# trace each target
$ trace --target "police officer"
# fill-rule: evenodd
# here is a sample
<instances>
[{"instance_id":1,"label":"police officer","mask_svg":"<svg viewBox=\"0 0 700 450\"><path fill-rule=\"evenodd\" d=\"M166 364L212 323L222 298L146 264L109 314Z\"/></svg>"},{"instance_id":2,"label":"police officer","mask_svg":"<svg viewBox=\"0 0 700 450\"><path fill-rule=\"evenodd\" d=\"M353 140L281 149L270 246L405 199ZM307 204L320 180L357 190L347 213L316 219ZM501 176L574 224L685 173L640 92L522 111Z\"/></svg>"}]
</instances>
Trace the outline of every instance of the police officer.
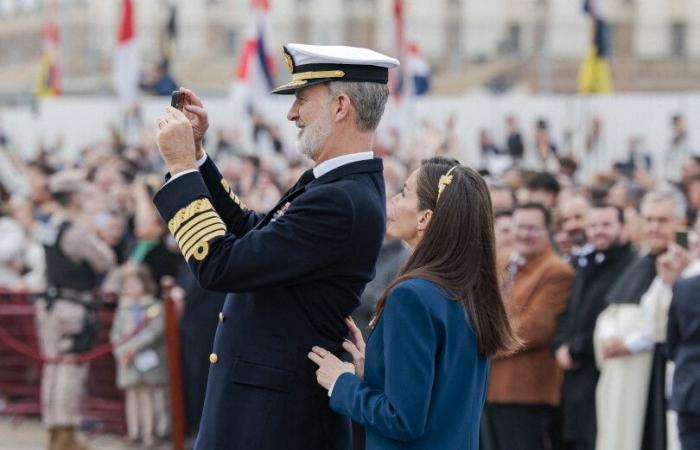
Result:
<instances>
[{"instance_id":1,"label":"police officer","mask_svg":"<svg viewBox=\"0 0 700 450\"><path fill-rule=\"evenodd\" d=\"M93 232L75 220L81 215L86 181L80 172L68 171L53 175L49 181L49 189L59 209L52 214L43 240L46 256L47 296L37 304L37 326L42 353L48 358L67 357L89 350L96 332L95 310L95 290L98 286L99 276L115 264L115 256L109 246L98 238ZM41 386L42 419L49 432L49 450L79 450L85 448L75 439L74 428L80 424L79 408L88 368L86 363L59 362L45 364L43 368Z\"/></svg>"},{"instance_id":2,"label":"police officer","mask_svg":"<svg viewBox=\"0 0 700 450\"><path fill-rule=\"evenodd\" d=\"M159 121L158 146L172 176L153 199L202 288L228 292L215 336L205 402L195 449L276 450L348 450L351 444L349 420L331 412L326 391L315 383L315 366L306 356L314 345L320 345L337 355L343 354L342 341L349 331L344 320L356 308L366 283L372 279L385 228L385 193L382 162L372 153L373 135L386 105L388 72L398 61L367 49L346 47L287 44L283 50L293 79L273 92L296 95L287 117L299 127L298 149L316 163L265 217L247 209L203 151L201 145L208 118L197 96L185 89L185 114L170 107Z\"/></svg>"}]
</instances>

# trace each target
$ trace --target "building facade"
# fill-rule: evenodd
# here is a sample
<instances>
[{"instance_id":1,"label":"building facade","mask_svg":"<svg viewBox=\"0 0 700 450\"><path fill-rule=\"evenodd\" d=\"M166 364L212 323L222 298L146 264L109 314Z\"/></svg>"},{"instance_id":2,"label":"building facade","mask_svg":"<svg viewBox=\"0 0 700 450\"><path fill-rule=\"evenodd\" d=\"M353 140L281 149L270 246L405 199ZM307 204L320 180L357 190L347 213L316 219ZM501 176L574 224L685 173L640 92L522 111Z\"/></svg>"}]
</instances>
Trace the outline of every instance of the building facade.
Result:
<instances>
[{"instance_id":1,"label":"building facade","mask_svg":"<svg viewBox=\"0 0 700 450\"><path fill-rule=\"evenodd\" d=\"M506 78L510 85L524 84L532 91L565 92L575 90L577 68L591 41L591 26L578 0L405 0L407 34L417 41L434 69L437 88L448 86L441 79L453 80L454 89L461 91L500 76ZM611 28L613 56L612 61L617 90L664 90L691 89L700 72L700 0L606 0L605 9ZM213 90L225 88L233 76L237 55L248 31L250 0L174 0L178 7L178 36L174 72L183 82ZM368 46L395 55L393 15L393 0L271 0L270 26L273 50L288 41ZM61 30L60 52L66 91L96 92L109 90L110 59L115 45L121 0L58 0L57 21ZM0 92L32 89L34 82L27 74L35 70L41 53L41 26L46 0L0 0ZM155 66L159 62L170 0L134 0L138 40L144 67ZM643 67L651 79L635 79Z\"/></svg>"}]
</instances>

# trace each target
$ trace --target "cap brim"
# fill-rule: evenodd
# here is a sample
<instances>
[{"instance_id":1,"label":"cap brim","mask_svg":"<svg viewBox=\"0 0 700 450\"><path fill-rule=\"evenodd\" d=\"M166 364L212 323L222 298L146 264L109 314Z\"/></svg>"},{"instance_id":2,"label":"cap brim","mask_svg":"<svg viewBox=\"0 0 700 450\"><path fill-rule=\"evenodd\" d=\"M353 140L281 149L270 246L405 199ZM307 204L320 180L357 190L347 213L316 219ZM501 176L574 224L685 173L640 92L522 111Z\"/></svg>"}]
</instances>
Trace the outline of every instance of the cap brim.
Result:
<instances>
[{"instance_id":1,"label":"cap brim","mask_svg":"<svg viewBox=\"0 0 700 450\"><path fill-rule=\"evenodd\" d=\"M280 86L271 91L272 94L285 95L293 95L297 90L318 84L327 82L332 80L329 78L322 79L305 80L293 81Z\"/></svg>"}]
</instances>

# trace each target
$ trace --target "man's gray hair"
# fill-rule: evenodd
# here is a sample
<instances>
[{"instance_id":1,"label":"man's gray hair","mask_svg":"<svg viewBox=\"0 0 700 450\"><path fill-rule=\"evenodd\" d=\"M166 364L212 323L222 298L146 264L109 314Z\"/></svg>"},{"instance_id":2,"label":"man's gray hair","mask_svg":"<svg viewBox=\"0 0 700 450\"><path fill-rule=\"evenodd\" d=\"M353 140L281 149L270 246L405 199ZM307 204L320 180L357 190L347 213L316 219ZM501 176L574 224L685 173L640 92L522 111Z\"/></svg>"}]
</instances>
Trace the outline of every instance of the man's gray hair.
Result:
<instances>
[{"instance_id":1,"label":"man's gray hair","mask_svg":"<svg viewBox=\"0 0 700 450\"><path fill-rule=\"evenodd\" d=\"M327 83L331 96L336 96L344 93L349 97L356 111L356 125L359 130L363 132L370 132L376 130L384 111L389 94L388 86L380 83L368 82L335 82Z\"/></svg>"},{"instance_id":2,"label":"man's gray hair","mask_svg":"<svg viewBox=\"0 0 700 450\"><path fill-rule=\"evenodd\" d=\"M641 209L645 208L646 205L650 203L655 203L665 201L671 201L674 207L674 213L677 218L685 218L686 216L687 203L682 193L676 188L668 184L651 191L644 195L641 202Z\"/></svg>"}]
</instances>

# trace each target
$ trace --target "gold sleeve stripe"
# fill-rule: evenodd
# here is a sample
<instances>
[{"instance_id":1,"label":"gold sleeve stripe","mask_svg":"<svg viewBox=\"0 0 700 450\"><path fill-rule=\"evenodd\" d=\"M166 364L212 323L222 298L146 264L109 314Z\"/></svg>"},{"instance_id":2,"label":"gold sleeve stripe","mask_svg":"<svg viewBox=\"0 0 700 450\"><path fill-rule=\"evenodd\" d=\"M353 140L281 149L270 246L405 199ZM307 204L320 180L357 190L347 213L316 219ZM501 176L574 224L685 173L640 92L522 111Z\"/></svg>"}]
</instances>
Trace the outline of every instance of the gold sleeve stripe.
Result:
<instances>
[{"instance_id":1,"label":"gold sleeve stripe","mask_svg":"<svg viewBox=\"0 0 700 450\"><path fill-rule=\"evenodd\" d=\"M222 178L220 182L224 189L235 204L238 206L243 210L247 210L247 207L239 198L233 191L226 179Z\"/></svg>"},{"instance_id":2,"label":"gold sleeve stripe","mask_svg":"<svg viewBox=\"0 0 700 450\"><path fill-rule=\"evenodd\" d=\"M213 210L196 216L184 225L183 225L175 236L178 243L186 241L191 235L193 231L215 222L221 222L221 220Z\"/></svg>"},{"instance_id":3,"label":"gold sleeve stripe","mask_svg":"<svg viewBox=\"0 0 700 450\"><path fill-rule=\"evenodd\" d=\"M230 197L234 202L237 205L243 210L247 210L247 206L242 202L236 194L231 191L229 191L229 195Z\"/></svg>"},{"instance_id":4,"label":"gold sleeve stripe","mask_svg":"<svg viewBox=\"0 0 700 450\"><path fill-rule=\"evenodd\" d=\"M225 226L221 224L216 223L200 229L195 233L186 241L181 241L180 247L183 254L188 252L195 244L201 240L201 237L214 230L221 230L226 231Z\"/></svg>"},{"instance_id":5,"label":"gold sleeve stripe","mask_svg":"<svg viewBox=\"0 0 700 450\"><path fill-rule=\"evenodd\" d=\"M212 205L208 198L202 198L192 202L184 208L180 209L168 222L168 227L173 236L177 233L182 224L192 217L199 213L213 209Z\"/></svg>"},{"instance_id":6,"label":"gold sleeve stripe","mask_svg":"<svg viewBox=\"0 0 700 450\"><path fill-rule=\"evenodd\" d=\"M209 241L214 238L223 236L226 234L225 230L215 230L203 236L202 237L198 244L189 249L185 254L185 259L189 260L190 257L195 256L195 260L196 259L200 261L205 258L208 254L209 248Z\"/></svg>"},{"instance_id":7,"label":"gold sleeve stripe","mask_svg":"<svg viewBox=\"0 0 700 450\"><path fill-rule=\"evenodd\" d=\"M186 233L198 224L206 220L219 217L215 211L211 210L197 215L182 225L175 235L176 240L180 240Z\"/></svg>"},{"instance_id":8,"label":"gold sleeve stripe","mask_svg":"<svg viewBox=\"0 0 700 450\"><path fill-rule=\"evenodd\" d=\"M225 234L226 228L222 223L217 223L199 230L185 242L183 241L180 247L183 254L187 254L190 249L194 246L201 240L202 236L205 236L206 234L215 230L222 230Z\"/></svg>"}]
</instances>

